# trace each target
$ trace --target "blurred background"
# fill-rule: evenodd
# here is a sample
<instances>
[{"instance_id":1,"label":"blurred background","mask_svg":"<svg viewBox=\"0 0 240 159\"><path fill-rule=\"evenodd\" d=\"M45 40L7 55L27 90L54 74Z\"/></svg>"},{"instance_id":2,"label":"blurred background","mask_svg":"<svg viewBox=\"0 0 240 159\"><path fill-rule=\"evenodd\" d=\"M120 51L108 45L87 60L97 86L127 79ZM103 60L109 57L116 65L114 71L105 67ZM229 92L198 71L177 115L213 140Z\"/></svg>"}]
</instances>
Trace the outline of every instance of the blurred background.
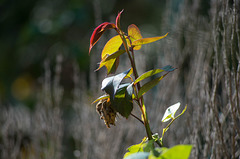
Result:
<instances>
[{"instance_id":1,"label":"blurred background","mask_svg":"<svg viewBox=\"0 0 240 159\"><path fill-rule=\"evenodd\" d=\"M121 28L126 31L129 24L136 24L140 29L143 37L148 37L164 35L169 32L167 37L157 42L143 46L141 50L136 52L136 60L139 74L151 69L160 68L166 65L171 65L179 69L171 73L149 92L145 96L146 105L152 131L161 133L166 124L161 123L162 116L167 107L178 102L182 104L178 113L188 104L188 108L184 115L173 124L164 137L164 146L169 147L178 144L193 144L191 158L240 158L240 90L240 2L236 0L119 0L25 0L21 1L11 0L1 0L0 5L0 145L0 159L39 159L59 158L113 159L122 158L127 148L131 145L139 143L146 134L143 126L136 120L130 117L127 120L119 116L115 125L108 129L95 111L95 105L90 103L103 94L101 90L101 82L106 76L106 69L104 68L97 72L93 71L98 67L101 50L108 39L116 34L108 30L93 49L90 56L88 54L89 40L94 28L103 22L115 22L116 15L124 8L121 18ZM128 69L129 63L126 57L122 55L118 72ZM136 106L133 111L134 115L141 116Z\"/></svg>"}]
</instances>

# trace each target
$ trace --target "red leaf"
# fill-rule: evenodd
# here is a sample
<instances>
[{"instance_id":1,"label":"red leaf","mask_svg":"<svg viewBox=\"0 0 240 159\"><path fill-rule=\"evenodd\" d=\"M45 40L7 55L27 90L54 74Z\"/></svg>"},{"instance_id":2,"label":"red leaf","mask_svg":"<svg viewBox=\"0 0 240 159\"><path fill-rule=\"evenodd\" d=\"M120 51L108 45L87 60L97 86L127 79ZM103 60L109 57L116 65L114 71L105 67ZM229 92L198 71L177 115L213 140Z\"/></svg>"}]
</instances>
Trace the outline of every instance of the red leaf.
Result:
<instances>
[{"instance_id":1,"label":"red leaf","mask_svg":"<svg viewBox=\"0 0 240 159\"><path fill-rule=\"evenodd\" d=\"M108 29L111 29L116 28L115 24L107 22L105 22L101 24L96 28L95 29L92 34L90 40L89 55L92 48L97 42L100 38L104 32L105 31Z\"/></svg>"},{"instance_id":2,"label":"red leaf","mask_svg":"<svg viewBox=\"0 0 240 159\"><path fill-rule=\"evenodd\" d=\"M116 18L116 24L117 28L120 28L120 19L121 15L124 10L124 9L120 12L119 12Z\"/></svg>"}]
</instances>

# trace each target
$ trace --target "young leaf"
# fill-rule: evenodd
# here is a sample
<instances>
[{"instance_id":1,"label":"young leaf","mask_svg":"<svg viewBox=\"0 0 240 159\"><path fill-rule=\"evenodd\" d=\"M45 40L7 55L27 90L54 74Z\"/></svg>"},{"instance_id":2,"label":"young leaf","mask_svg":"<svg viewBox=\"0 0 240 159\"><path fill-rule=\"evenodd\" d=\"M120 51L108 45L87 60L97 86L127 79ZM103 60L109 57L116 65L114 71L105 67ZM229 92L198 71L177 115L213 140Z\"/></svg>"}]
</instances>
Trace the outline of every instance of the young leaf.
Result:
<instances>
[{"instance_id":1,"label":"young leaf","mask_svg":"<svg viewBox=\"0 0 240 159\"><path fill-rule=\"evenodd\" d=\"M134 84L135 84L147 78L157 74L163 72L163 71L170 72L175 70L176 69L169 65L166 66L162 67L164 68L151 70L149 71L144 73L135 80Z\"/></svg>"},{"instance_id":2,"label":"young leaf","mask_svg":"<svg viewBox=\"0 0 240 159\"><path fill-rule=\"evenodd\" d=\"M142 86L138 93L138 98L139 98L152 88L158 84L166 74L164 75L159 77L154 79L155 80L152 80L148 82Z\"/></svg>"},{"instance_id":3,"label":"young leaf","mask_svg":"<svg viewBox=\"0 0 240 159\"><path fill-rule=\"evenodd\" d=\"M142 38L142 36L139 29L135 24L132 24L128 26L128 35L134 39L135 40L143 39Z\"/></svg>"},{"instance_id":4,"label":"young leaf","mask_svg":"<svg viewBox=\"0 0 240 159\"><path fill-rule=\"evenodd\" d=\"M100 69L101 67L105 66L107 68L108 72L108 74L110 73L113 67L114 66L116 66L113 64L116 64L116 59L117 61L118 57L124 53L125 53L125 50L119 50L114 53L110 55L106 54L108 55L105 55L105 56L100 63L99 67L96 71Z\"/></svg>"},{"instance_id":5,"label":"young leaf","mask_svg":"<svg viewBox=\"0 0 240 159\"><path fill-rule=\"evenodd\" d=\"M167 110L166 110L162 119L162 122L165 122L171 119L174 119L174 116L176 112L179 108L180 106L180 102L177 103L167 108Z\"/></svg>"},{"instance_id":6,"label":"young leaf","mask_svg":"<svg viewBox=\"0 0 240 159\"><path fill-rule=\"evenodd\" d=\"M119 30L120 28L120 19L121 15L124 10L120 11L122 12L119 12L116 18L116 25Z\"/></svg>"},{"instance_id":7,"label":"young leaf","mask_svg":"<svg viewBox=\"0 0 240 159\"><path fill-rule=\"evenodd\" d=\"M90 52L93 46L95 45L102 35L107 29L111 29L116 28L115 24L107 22L105 22L101 24L96 28L95 29L92 34L90 40L89 55L90 53Z\"/></svg>"},{"instance_id":8,"label":"young leaf","mask_svg":"<svg viewBox=\"0 0 240 159\"><path fill-rule=\"evenodd\" d=\"M91 103L93 104L103 99L105 99L109 98L109 95L105 94L106 95L103 95L98 98L94 101Z\"/></svg>"},{"instance_id":9,"label":"young leaf","mask_svg":"<svg viewBox=\"0 0 240 159\"><path fill-rule=\"evenodd\" d=\"M172 159L188 159L190 155L192 147L192 145L177 145L169 149L164 151L159 157L161 158Z\"/></svg>"},{"instance_id":10,"label":"young leaf","mask_svg":"<svg viewBox=\"0 0 240 159\"><path fill-rule=\"evenodd\" d=\"M128 37L129 35L132 41L138 40L143 38L142 37L141 33L139 29L135 24L131 24L128 28ZM140 50L141 49L141 45L137 46L136 47L135 45L134 50Z\"/></svg>"},{"instance_id":11,"label":"young leaf","mask_svg":"<svg viewBox=\"0 0 240 159\"><path fill-rule=\"evenodd\" d=\"M148 38L144 38L137 40L133 41L132 44L134 46L136 46L146 44L151 43L166 37L168 34L168 33L163 36L154 37Z\"/></svg>"},{"instance_id":12,"label":"young leaf","mask_svg":"<svg viewBox=\"0 0 240 159\"><path fill-rule=\"evenodd\" d=\"M142 140L142 142L138 144L130 146L127 150L129 151L126 153L125 152L124 158L125 158L130 155L138 152L144 152L143 148L145 147L147 139L145 136Z\"/></svg>"},{"instance_id":13,"label":"young leaf","mask_svg":"<svg viewBox=\"0 0 240 159\"><path fill-rule=\"evenodd\" d=\"M105 78L102 82L102 86L101 90L104 90L108 95L109 93L111 101L113 100L116 92L119 86L119 85L124 78L129 72L132 69L128 69L127 71L121 73L114 76Z\"/></svg>"},{"instance_id":14,"label":"young leaf","mask_svg":"<svg viewBox=\"0 0 240 159\"><path fill-rule=\"evenodd\" d=\"M116 36L115 36L108 41L105 45L102 51L101 57L102 61L103 59L106 55L110 55L118 51L121 45L122 45L122 41L120 36L118 35Z\"/></svg>"},{"instance_id":15,"label":"young leaf","mask_svg":"<svg viewBox=\"0 0 240 159\"><path fill-rule=\"evenodd\" d=\"M128 149L129 153L128 151L124 156L124 159L127 158L127 159L133 157L134 157L134 159L139 159L139 156L141 159L141 156L137 155L143 153L141 152L149 153L145 155L147 155L147 157L148 157L150 153L148 152L154 151L154 140L149 140L148 142L144 142L146 141L139 143L141 144L134 145L129 148ZM136 156L138 158L135 158Z\"/></svg>"},{"instance_id":16,"label":"young leaf","mask_svg":"<svg viewBox=\"0 0 240 159\"><path fill-rule=\"evenodd\" d=\"M119 113L124 117L128 118L133 108L132 96L133 92L132 84L128 84L123 84L119 85L119 87L112 102L112 107Z\"/></svg>"}]
</instances>

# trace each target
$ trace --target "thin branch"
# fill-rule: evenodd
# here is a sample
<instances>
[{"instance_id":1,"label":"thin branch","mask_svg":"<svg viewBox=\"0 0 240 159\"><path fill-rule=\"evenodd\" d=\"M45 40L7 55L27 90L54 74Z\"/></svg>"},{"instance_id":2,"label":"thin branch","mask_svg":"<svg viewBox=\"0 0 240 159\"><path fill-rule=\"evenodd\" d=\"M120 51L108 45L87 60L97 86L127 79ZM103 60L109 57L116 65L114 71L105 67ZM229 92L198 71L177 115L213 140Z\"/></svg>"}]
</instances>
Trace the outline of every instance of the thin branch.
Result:
<instances>
[{"instance_id":1,"label":"thin branch","mask_svg":"<svg viewBox=\"0 0 240 159\"><path fill-rule=\"evenodd\" d=\"M131 113L130 115L137 119L139 121L144 125L144 122L139 118L133 114Z\"/></svg>"}]
</instances>

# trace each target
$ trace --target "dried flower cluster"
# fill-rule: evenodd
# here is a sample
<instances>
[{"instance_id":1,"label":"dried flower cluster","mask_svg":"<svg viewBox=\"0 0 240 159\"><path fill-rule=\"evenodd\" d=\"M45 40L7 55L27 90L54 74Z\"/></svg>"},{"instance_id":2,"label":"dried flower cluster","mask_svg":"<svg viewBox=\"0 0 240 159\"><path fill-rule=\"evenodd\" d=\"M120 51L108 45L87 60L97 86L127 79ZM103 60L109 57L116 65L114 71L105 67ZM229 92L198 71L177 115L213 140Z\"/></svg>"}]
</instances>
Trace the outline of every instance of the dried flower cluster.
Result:
<instances>
[{"instance_id":1,"label":"dried flower cluster","mask_svg":"<svg viewBox=\"0 0 240 159\"><path fill-rule=\"evenodd\" d=\"M116 111L112 109L114 108L111 107L111 104L110 99L104 99L100 100L96 106L96 110L100 116L101 119L103 119L108 129L109 127L110 129L110 124L115 126Z\"/></svg>"}]
</instances>

